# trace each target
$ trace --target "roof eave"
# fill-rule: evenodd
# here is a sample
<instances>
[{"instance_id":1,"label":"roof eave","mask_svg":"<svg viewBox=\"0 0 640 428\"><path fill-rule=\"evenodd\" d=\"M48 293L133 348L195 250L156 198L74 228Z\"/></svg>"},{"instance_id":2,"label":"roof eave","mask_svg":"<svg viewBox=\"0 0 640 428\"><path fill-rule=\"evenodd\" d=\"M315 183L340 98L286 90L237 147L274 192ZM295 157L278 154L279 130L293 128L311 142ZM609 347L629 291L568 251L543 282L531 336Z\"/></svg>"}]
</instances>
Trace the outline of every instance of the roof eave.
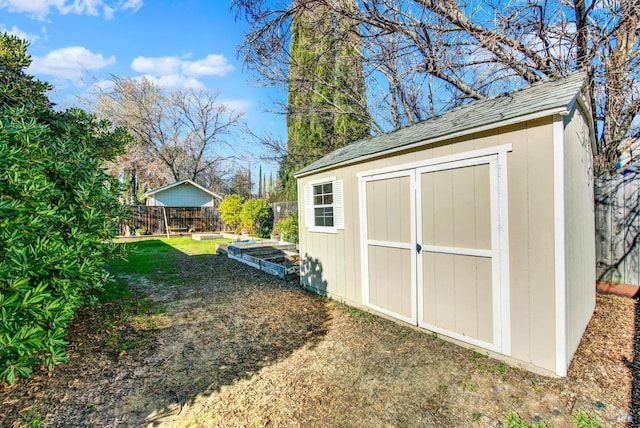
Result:
<instances>
[{"instance_id":1,"label":"roof eave","mask_svg":"<svg viewBox=\"0 0 640 428\"><path fill-rule=\"evenodd\" d=\"M219 200L223 199L222 196L216 194L194 182L188 179L184 179L179 181L163 186L148 192L142 195L142 198L146 198L163 191L165 191L178 186L182 184L188 183L194 186L210 195L215 198L219 199Z\"/></svg>"},{"instance_id":2,"label":"roof eave","mask_svg":"<svg viewBox=\"0 0 640 428\"><path fill-rule=\"evenodd\" d=\"M497 122L490 123L482 126L459 131L454 133L442 135L435 138L423 140L387 150L358 157L308 171L294 174L294 178L299 179L306 176L364 161L375 158L386 156L396 153L451 139L457 138L497 128L516 124L555 115L567 115L569 114L576 99L580 98L579 96L566 105L529 114Z\"/></svg>"}]
</instances>

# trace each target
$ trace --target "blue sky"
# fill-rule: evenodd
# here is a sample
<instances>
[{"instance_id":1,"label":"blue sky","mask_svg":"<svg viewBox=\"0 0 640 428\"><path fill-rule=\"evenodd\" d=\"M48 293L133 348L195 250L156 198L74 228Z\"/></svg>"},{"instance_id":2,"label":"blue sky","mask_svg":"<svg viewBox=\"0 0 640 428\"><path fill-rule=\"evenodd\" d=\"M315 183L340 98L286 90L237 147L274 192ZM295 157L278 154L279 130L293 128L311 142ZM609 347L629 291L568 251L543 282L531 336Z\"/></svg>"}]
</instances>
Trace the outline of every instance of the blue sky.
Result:
<instances>
[{"instance_id":1,"label":"blue sky","mask_svg":"<svg viewBox=\"0 0 640 428\"><path fill-rule=\"evenodd\" d=\"M181 87L207 88L222 91L219 99L244 112L248 125L258 132L269 132L278 136L285 136L285 121L283 116L264 112L276 99L284 95L274 88L260 88L251 82L253 77L244 67L236 52L247 26L243 21L236 21L227 0L189 0L183 1L149 0L0 0L0 31L6 31L27 39L32 43L29 49L33 62L28 73L56 86L49 98L64 108L78 103L77 96L85 96L96 81L107 80L110 75L125 76L146 76L164 88Z\"/></svg>"}]
</instances>

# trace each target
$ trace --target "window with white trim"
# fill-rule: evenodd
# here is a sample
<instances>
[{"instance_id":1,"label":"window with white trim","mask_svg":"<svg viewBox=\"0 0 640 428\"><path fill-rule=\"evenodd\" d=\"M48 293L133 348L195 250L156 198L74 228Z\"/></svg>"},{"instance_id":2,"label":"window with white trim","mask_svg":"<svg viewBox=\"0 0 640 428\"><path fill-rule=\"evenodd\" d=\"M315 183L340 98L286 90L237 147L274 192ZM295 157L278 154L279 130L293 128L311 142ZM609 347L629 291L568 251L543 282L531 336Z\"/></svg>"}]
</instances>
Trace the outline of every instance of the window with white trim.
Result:
<instances>
[{"instance_id":1,"label":"window with white trim","mask_svg":"<svg viewBox=\"0 0 640 428\"><path fill-rule=\"evenodd\" d=\"M334 227L333 187L333 183L329 182L312 186L313 192L314 220L314 225L321 227Z\"/></svg>"},{"instance_id":2,"label":"window with white trim","mask_svg":"<svg viewBox=\"0 0 640 428\"><path fill-rule=\"evenodd\" d=\"M326 232L334 232L338 229L344 229L343 189L343 180L336 180L332 177L331 179L326 179L322 181L315 181L311 182L305 186L305 208L306 226L313 231Z\"/></svg>"}]
</instances>

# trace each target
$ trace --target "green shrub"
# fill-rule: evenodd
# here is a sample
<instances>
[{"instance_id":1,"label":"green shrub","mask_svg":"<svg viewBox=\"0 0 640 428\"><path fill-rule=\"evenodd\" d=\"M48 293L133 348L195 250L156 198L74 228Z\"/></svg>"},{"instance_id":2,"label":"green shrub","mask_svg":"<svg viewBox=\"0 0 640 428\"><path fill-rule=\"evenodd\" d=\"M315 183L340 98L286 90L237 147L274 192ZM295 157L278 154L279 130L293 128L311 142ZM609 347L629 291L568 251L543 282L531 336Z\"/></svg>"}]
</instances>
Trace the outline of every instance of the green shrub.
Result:
<instances>
[{"instance_id":1,"label":"green shrub","mask_svg":"<svg viewBox=\"0 0 640 428\"><path fill-rule=\"evenodd\" d=\"M26 50L28 43L5 33L0 33L0 105L0 378L12 384L18 376L28 377L36 364L51 370L56 363L66 360L66 329L79 306L89 303L109 278L102 268L104 261L116 253L116 247L109 244L123 210L118 200L119 184L101 169L102 162L115 157L132 138L125 128L113 128L108 121L99 121L94 116L75 108L60 112L54 111L44 93L51 86L23 73L31 62Z\"/></svg>"},{"instance_id":2,"label":"green shrub","mask_svg":"<svg viewBox=\"0 0 640 428\"><path fill-rule=\"evenodd\" d=\"M93 291L100 288L109 278L102 268L104 261L116 252L115 247L107 243L115 234L117 222L122 212L118 199L118 183L99 168L102 161L94 156L96 149L91 138L77 137L76 132L92 134L96 121L78 125L67 113L55 116L59 121L53 125L41 125L24 110L5 107L0 112L0 378L12 384L18 374L27 378L35 364L42 364L49 370L57 363L66 360L66 327L71 321L77 308L89 302Z\"/></svg>"},{"instance_id":3,"label":"green shrub","mask_svg":"<svg viewBox=\"0 0 640 428\"><path fill-rule=\"evenodd\" d=\"M273 221L273 212L267 201L264 199L250 199L243 204L240 215L242 227L246 230L253 236L257 236L262 238L266 238L270 237Z\"/></svg>"},{"instance_id":4,"label":"green shrub","mask_svg":"<svg viewBox=\"0 0 640 428\"><path fill-rule=\"evenodd\" d=\"M298 243L299 239L298 234L299 234L298 223L298 215L296 212L288 211L285 217L281 218L276 224L276 228L282 240L293 243Z\"/></svg>"},{"instance_id":5,"label":"green shrub","mask_svg":"<svg viewBox=\"0 0 640 428\"><path fill-rule=\"evenodd\" d=\"M244 201L241 195L233 194L232 195L228 195L223 198L218 207L218 211L222 220L235 232L239 234L241 227L241 213Z\"/></svg>"}]
</instances>

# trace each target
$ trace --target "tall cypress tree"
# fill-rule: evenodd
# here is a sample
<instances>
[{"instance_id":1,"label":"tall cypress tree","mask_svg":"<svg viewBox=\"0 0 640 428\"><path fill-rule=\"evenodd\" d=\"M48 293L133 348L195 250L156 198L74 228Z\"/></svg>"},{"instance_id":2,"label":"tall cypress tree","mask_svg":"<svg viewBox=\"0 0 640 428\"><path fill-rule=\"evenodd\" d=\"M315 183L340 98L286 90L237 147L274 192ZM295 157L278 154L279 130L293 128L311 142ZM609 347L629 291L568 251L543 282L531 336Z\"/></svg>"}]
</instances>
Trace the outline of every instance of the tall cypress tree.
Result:
<instances>
[{"instance_id":1,"label":"tall cypress tree","mask_svg":"<svg viewBox=\"0 0 640 428\"><path fill-rule=\"evenodd\" d=\"M334 93L333 100L336 110L333 120L333 150L354 141L369 136L369 120L368 111L362 106L366 106L364 74L360 48L360 40L356 24L350 20L343 18L336 21L336 38L334 84L337 89ZM355 9L355 0L337 0L345 10Z\"/></svg>"},{"instance_id":2,"label":"tall cypress tree","mask_svg":"<svg viewBox=\"0 0 640 428\"><path fill-rule=\"evenodd\" d=\"M296 200L296 183L292 175L297 169L350 142L368 135L369 131L367 114L362 108L365 104L365 91L360 50L360 41L355 27L345 19L338 20L327 5L315 5L311 7L300 8L301 12L293 17L291 31L287 119L288 156L281 163L279 172L286 199ZM354 0L338 0L354 8ZM301 6L304 0L295 0L294 5Z\"/></svg>"}]
</instances>

